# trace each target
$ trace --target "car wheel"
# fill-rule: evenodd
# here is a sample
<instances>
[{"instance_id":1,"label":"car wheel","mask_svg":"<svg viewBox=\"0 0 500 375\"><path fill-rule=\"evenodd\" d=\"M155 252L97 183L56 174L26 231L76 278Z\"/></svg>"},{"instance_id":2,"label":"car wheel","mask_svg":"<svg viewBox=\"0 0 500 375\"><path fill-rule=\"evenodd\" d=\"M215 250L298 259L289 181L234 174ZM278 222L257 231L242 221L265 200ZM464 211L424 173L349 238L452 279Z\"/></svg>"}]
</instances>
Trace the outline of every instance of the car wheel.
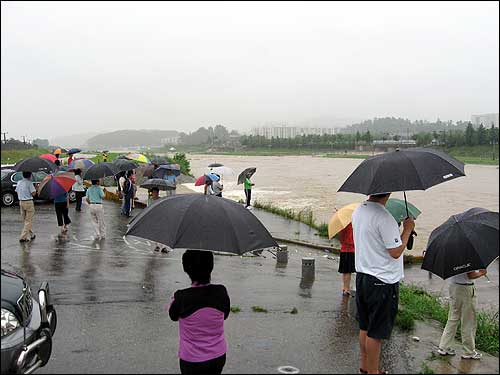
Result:
<instances>
[{"instance_id":1,"label":"car wheel","mask_svg":"<svg viewBox=\"0 0 500 375\"><path fill-rule=\"evenodd\" d=\"M70 202L75 202L76 200L76 195L75 191L70 191L69 194L69 198Z\"/></svg>"},{"instance_id":2,"label":"car wheel","mask_svg":"<svg viewBox=\"0 0 500 375\"><path fill-rule=\"evenodd\" d=\"M2 204L6 206L12 206L15 202L15 197L13 193L9 192L6 192L2 194Z\"/></svg>"}]
</instances>

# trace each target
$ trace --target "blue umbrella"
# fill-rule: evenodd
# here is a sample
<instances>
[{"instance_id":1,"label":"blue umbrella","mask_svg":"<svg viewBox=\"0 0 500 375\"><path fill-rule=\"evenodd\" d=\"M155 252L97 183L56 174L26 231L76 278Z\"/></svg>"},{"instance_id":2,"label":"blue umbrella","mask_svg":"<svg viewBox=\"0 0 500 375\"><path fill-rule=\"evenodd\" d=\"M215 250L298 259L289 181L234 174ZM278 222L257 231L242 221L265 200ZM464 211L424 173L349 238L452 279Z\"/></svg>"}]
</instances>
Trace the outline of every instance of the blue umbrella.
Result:
<instances>
[{"instance_id":1,"label":"blue umbrella","mask_svg":"<svg viewBox=\"0 0 500 375\"><path fill-rule=\"evenodd\" d=\"M163 178L166 173L167 170L171 170L175 176L180 176L181 172L180 173L180 169L177 165L169 164L167 165L162 165L153 171L152 177L155 178Z\"/></svg>"},{"instance_id":2,"label":"blue umbrella","mask_svg":"<svg viewBox=\"0 0 500 375\"><path fill-rule=\"evenodd\" d=\"M71 169L75 169L79 168L80 169L85 170L89 168L94 164L91 160L87 159L74 159L69 165L69 166Z\"/></svg>"},{"instance_id":3,"label":"blue umbrella","mask_svg":"<svg viewBox=\"0 0 500 375\"><path fill-rule=\"evenodd\" d=\"M209 177L212 181L219 181L220 179L220 177L212 173L210 173L205 176Z\"/></svg>"}]
</instances>

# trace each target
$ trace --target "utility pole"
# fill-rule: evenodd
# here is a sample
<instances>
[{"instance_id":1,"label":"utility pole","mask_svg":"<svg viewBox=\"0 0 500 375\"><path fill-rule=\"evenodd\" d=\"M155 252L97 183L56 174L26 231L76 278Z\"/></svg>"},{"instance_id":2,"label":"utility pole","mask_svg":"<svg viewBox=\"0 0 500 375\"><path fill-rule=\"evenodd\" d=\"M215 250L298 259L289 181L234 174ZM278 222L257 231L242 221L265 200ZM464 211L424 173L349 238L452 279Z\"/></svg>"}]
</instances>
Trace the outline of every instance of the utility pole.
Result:
<instances>
[{"instance_id":1,"label":"utility pole","mask_svg":"<svg viewBox=\"0 0 500 375\"><path fill-rule=\"evenodd\" d=\"M6 144L6 134L8 134L8 132L2 132L4 140L4 144Z\"/></svg>"}]
</instances>

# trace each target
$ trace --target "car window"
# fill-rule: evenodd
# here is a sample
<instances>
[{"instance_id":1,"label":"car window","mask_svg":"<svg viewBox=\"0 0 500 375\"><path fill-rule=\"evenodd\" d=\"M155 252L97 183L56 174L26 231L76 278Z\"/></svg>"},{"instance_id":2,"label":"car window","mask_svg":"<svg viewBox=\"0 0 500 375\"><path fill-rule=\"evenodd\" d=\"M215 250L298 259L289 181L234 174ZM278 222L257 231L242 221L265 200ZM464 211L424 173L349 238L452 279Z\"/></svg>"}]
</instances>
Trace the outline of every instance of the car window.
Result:
<instances>
[{"instance_id":1,"label":"car window","mask_svg":"<svg viewBox=\"0 0 500 375\"><path fill-rule=\"evenodd\" d=\"M3 171L2 169L1 174L1 180L2 180L10 173L7 171Z\"/></svg>"},{"instance_id":2,"label":"car window","mask_svg":"<svg viewBox=\"0 0 500 375\"><path fill-rule=\"evenodd\" d=\"M11 180L14 182L18 182L19 181L23 178L22 173L23 172L17 172L15 173L11 176Z\"/></svg>"},{"instance_id":3,"label":"car window","mask_svg":"<svg viewBox=\"0 0 500 375\"><path fill-rule=\"evenodd\" d=\"M37 172L33 173L32 180L34 182L41 182L47 175L48 174L42 171Z\"/></svg>"}]
</instances>

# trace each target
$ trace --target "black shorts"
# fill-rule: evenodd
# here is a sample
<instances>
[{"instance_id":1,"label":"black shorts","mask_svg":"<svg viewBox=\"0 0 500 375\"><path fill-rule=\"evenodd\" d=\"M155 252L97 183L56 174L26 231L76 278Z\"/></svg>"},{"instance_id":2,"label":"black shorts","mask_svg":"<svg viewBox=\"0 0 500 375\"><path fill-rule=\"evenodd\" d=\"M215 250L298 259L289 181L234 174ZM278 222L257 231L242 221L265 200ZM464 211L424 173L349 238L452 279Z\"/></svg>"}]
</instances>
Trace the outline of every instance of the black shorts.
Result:
<instances>
[{"instance_id":1,"label":"black shorts","mask_svg":"<svg viewBox=\"0 0 500 375\"><path fill-rule=\"evenodd\" d=\"M180 366L181 374L186 375L195 375L199 374L202 375L221 374L226 361L226 353L221 356L204 362L190 362L180 359Z\"/></svg>"},{"instance_id":2,"label":"black shorts","mask_svg":"<svg viewBox=\"0 0 500 375\"><path fill-rule=\"evenodd\" d=\"M353 252L341 252L340 255L339 267L338 272L341 273L352 273L356 272L355 269L355 253Z\"/></svg>"},{"instance_id":3,"label":"black shorts","mask_svg":"<svg viewBox=\"0 0 500 375\"><path fill-rule=\"evenodd\" d=\"M388 284L384 283L374 276L362 273L356 273L356 293L357 319L359 323L360 330L367 331L368 337L376 339L388 339L391 334L398 309L399 289L399 282L394 284Z\"/></svg>"}]
</instances>

